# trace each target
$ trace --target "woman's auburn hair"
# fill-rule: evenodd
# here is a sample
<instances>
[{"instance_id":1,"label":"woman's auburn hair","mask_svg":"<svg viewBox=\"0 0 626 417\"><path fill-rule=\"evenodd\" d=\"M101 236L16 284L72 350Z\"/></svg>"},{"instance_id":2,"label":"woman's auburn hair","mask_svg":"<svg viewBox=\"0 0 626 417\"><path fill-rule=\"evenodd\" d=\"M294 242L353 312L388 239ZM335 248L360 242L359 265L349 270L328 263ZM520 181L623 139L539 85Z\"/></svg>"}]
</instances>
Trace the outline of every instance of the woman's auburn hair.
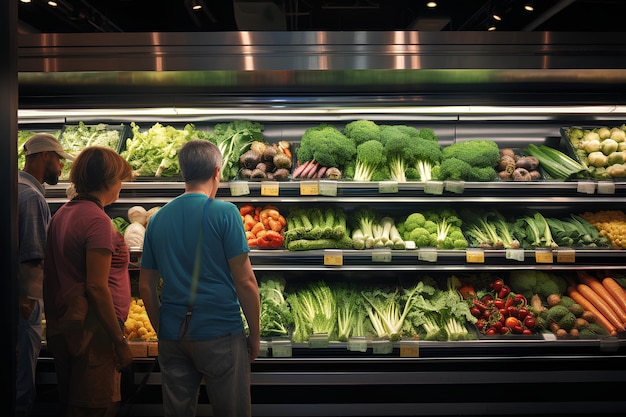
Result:
<instances>
[{"instance_id":1,"label":"woman's auburn hair","mask_svg":"<svg viewBox=\"0 0 626 417\"><path fill-rule=\"evenodd\" d=\"M105 190L108 189L119 181L133 181L133 170L129 163L113 149L99 146L91 146L82 150L72 164L70 172L70 180L75 186L76 192L82 193Z\"/></svg>"}]
</instances>

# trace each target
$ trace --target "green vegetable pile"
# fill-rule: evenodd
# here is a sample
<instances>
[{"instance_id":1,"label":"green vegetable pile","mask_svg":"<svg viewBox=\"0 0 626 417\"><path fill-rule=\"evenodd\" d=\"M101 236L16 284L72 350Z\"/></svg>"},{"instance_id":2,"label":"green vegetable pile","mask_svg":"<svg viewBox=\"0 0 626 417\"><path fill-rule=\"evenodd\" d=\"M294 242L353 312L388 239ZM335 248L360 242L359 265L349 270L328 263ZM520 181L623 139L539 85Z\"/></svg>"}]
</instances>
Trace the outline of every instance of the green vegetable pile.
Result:
<instances>
[{"instance_id":1,"label":"green vegetable pile","mask_svg":"<svg viewBox=\"0 0 626 417\"><path fill-rule=\"evenodd\" d=\"M571 127L564 130L581 163L585 166L592 177L598 179L606 179L626 177L626 124L623 124L619 127L599 127L591 129L584 129L577 127Z\"/></svg>"},{"instance_id":2,"label":"green vegetable pile","mask_svg":"<svg viewBox=\"0 0 626 417\"><path fill-rule=\"evenodd\" d=\"M167 126L157 123L143 133L137 123L132 122L131 127L133 134L132 138L127 139L125 148L121 154L129 163L138 177L172 177L180 174L180 169L177 157L178 151L183 144L192 139L206 139L206 133L197 130L193 124L187 124L182 131L172 126Z\"/></svg>"},{"instance_id":3,"label":"green vegetable pile","mask_svg":"<svg viewBox=\"0 0 626 417\"><path fill-rule=\"evenodd\" d=\"M393 219L388 216L382 216L367 208L358 208L354 214L350 216L352 227L352 241L354 249L386 248L395 249L406 249L406 244L397 228Z\"/></svg>"},{"instance_id":4,"label":"green vegetable pile","mask_svg":"<svg viewBox=\"0 0 626 417\"><path fill-rule=\"evenodd\" d=\"M429 210L422 212L413 212L398 222L398 230L405 241L414 241L417 247L435 247L439 249L464 249L468 247L468 242L463 233L461 228L462 224L462 220L453 209L448 208L437 211L433 210Z\"/></svg>"},{"instance_id":5,"label":"green vegetable pile","mask_svg":"<svg viewBox=\"0 0 626 417\"><path fill-rule=\"evenodd\" d=\"M273 337L288 336L291 329L294 323L294 319L285 297L285 279L280 275L274 274L262 276L259 280L259 291L261 307L260 322L260 335L263 337Z\"/></svg>"},{"instance_id":6,"label":"green vegetable pile","mask_svg":"<svg viewBox=\"0 0 626 417\"><path fill-rule=\"evenodd\" d=\"M241 167L240 158L250 147L254 141L264 142L263 134L264 126L263 124L246 120L235 120L227 123L217 123L212 131L208 134L207 139L216 144L220 150L223 157L221 173L221 180L231 180L236 178Z\"/></svg>"},{"instance_id":7,"label":"green vegetable pile","mask_svg":"<svg viewBox=\"0 0 626 417\"><path fill-rule=\"evenodd\" d=\"M342 209L331 207L322 208L318 207L307 208L303 207L293 207L289 212L286 218L287 230L284 234L284 245L288 250L293 251L324 249L347 249L352 248L352 240L348 233L346 216Z\"/></svg>"},{"instance_id":8,"label":"green vegetable pile","mask_svg":"<svg viewBox=\"0 0 626 417\"><path fill-rule=\"evenodd\" d=\"M528 155L536 157L539 161L541 166L552 179L559 181L563 181L571 179L575 179L586 178L589 174L585 166L557 149L544 145L529 144L524 153Z\"/></svg>"},{"instance_id":9,"label":"green vegetable pile","mask_svg":"<svg viewBox=\"0 0 626 417\"><path fill-rule=\"evenodd\" d=\"M511 271L508 282L511 290L522 295L530 300L532 296L536 294L543 298L547 298L550 294L565 294L567 289L568 282L560 275L548 271L534 270L516 270Z\"/></svg>"},{"instance_id":10,"label":"green vegetable pile","mask_svg":"<svg viewBox=\"0 0 626 417\"><path fill-rule=\"evenodd\" d=\"M481 140L480 139L457 142L443 148L441 163L432 175L439 180L455 180L485 182L497 180L497 172L495 168L498 164L500 159L500 154L498 145L493 140Z\"/></svg>"},{"instance_id":11,"label":"green vegetable pile","mask_svg":"<svg viewBox=\"0 0 626 417\"><path fill-rule=\"evenodd\" d=\"M468 238L472 247L476 247L488 249L516 249L521 247L517 234L514 223L508 220L499 211L495 210L489 211L483 214L476 213L474 210L463 210L461 214L463 221L463 232Z\"/></svg>"}]
</instances>

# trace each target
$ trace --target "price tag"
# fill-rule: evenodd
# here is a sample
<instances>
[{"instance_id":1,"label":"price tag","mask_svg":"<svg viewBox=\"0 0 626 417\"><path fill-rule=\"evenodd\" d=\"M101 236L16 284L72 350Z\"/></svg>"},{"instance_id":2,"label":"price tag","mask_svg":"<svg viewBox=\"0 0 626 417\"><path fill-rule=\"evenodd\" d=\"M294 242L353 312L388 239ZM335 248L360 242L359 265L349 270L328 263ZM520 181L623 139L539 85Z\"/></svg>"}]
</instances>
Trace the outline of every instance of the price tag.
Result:
<instances>
[{"instance_id":1,"label":"price tag","mask_svg":"<svg viewBox=\"0 0 626 417\"><path fill-rule=\"evenodd\" d=\"M279 194L279 182L277 181L262 181L261 184L261 195L264 196L278 196Z\"/></svg>"},{"instance_id":2,"label":"price tag","mask_svg":"<svg viewBox=\"0 0 626 417\"><path fill-rule=\"evenodd\" d=\"M599 181L597 185L597 190L598 194L615 194L615 183L612 181Z\"/></svg>"},{"instance_id":3,"label":"price tag","mask_svg":"<svg viewBox=\"0 0 626 417\"><path fill-rule=\"evenodd\" d=\"M373 352L375 354L388 354L392 353L393 349L392 343L389 341L374 341L372 342Z\"/></svg>"},{"instance_id":4,"label":"price tag","mask_svg":"<svg viewBox=\"0 0 626 417\"><path fill-rule=\"evenodd\" d=\"M230 188L231 196L239 196L251 194L250 193L248 182L244 181L232 181L234 182L230 182Z\"/></svg>"},{"instance_id":5,"label":"price tag","mask_svg":"<svg viewBox=\"0 0 626 417\"><path fill-rule=\"evenodd\" d=\"M424 185L424 192L427 194L439 195L443 194L444 186L444 182L440 181L427 181Z\"/></svg>"},{"instance_id":6,"label":"price tag","mask_svg":"<svg viewBox=\"0 0 626 417\"><path fill-rule=\"evenodd\" d=\"M300 183L300 194L303 195L319 195L319 182L317 181L303 181L301 182Z\"/></svg>"},{"instance_id":7,"label":"price tag","mask_svg":"<svg viewBox=\"0 0 626 417\"><path fill-rule=\"evenodd\" d=\"M400 342L400 357L419 357L419 341L415 340L404 340Z\"/></svg>"},{"instance_id":8,"label":"price tag","mask_svg":"<svg viewBox=\"0 0 626 417\"><path fill-rule=\"evenodd\" d=\"M445 190L454 193L458 194L462 194L464 191L465 182L463 181L445 181Z\"/></svg>"},{"instance_id":9,"label":"price tag","mask_svg":"<svg viewBox=\"0 0 626 417\"><path fill-rule=\"evenodd\" d=\"M437 258L438 254L436 248L428 247L423 247L425 248L420 248L418 251L418 260L428 262L433 262L433 263L437 262Z\"/></svg>"},{"instance_id":10,"label":"price tag","mask_svg":"<svg viewBox=\"0 0 626 417\"><path fill-rule=\"evenodd\" d=\"M525 253L523 249L506 249L506 259L514 260L518 261L523 262L525 258Z\"/></svg>"},{"instance_id":11,"label":"price tag","mask_svg":"<svg viewBox=\"0 0 626 417\"><path fill-rule=\"evenodd\" d=\"M367 341L365 337L350 337L347 343L347 351L366 352L367 350Z\"/></svg>"},{"instance_id":12,"label":"price tag","mask_svg":"<svg viewBox=\"0 0 626 417\"><path fill-rule=\"evenodd\" d=\"M553 254L551 250L547 249L536 249L535 254L535 259L537 263L553 263Z\"/></svg>"},{"instance_id":13,"label":"price tag","mask_svg":"<svg viewBox=\"0 0 626 417\"><path fill-rule=\"evenodd\" d=\"M381 181L383 182L379 182L379 193L397 193L398 191L398 184L397 182L389 181Z\"/></svg>"},{"instance_id":14,"label":"price tag","mask_svg":"<svg viewBox=\"0 0 626 417\"><path fill-rule=\"evenodd\" d=\"M596 186L594 182L590 181L578 181L577 186L577 192L585 194L594 194Z\"/></svg>"},{"instance_id":15,"label":"price tag","mask_svg":"<svg viewBox=\"0 0 626 417\"><path fill-rule=\"evenodd\" d=\"M269 349L268 342L264 340L261 340L260 343L259 357L267 357L269 352Z\"/></svg>"},{"instance_id":16,"label":"price tag","mask_svg":"<svg viewBox=\"0 0 626 417\"><path fill-rule=\"evenodd\" d=\"M324 333L316 333L309 336L309 348L314 349L323 348L327 348L329 345L329 341L328 334Z\"/></svg>"},{"instance_id":17,"label":"price tag","mask_svg":"<svg viewBox=\"0 0 626 417\"><path fill-rule=\"evenodd\" d=\"M324 252L324 265L331 266L343 266L343 253L341 250L331 249L325 249Z\"/></svg>"},{"instance_id":18,"label":"price tag","mask_svg":"<svg viewBox=\"0 0 626 417\"><path fill-rule=\"evenodd\" d=\"M272 357L292 357L292 345L290 341L284 340L278 341L272 341Z\"/></svg>"},{"instance_id":19,"label":"price tag","mask_svg":"<svg viewBox=\"0 0 626 417\"><path fill-rule=\"evenodd\" d=\"M543 333L542 336L544 340L549 341L556 341L557 339L556 335L553 333Z\"/></svg>"},{"instance_id":20,"label":"price tag","mask_svg":"<svg viewBox=\"0 0 626 417\"><path fill-rule=\"evenodd\" d=\"M373 250L372 253L372 262L391 262L392 258L392 254L391 251L385 250Z\"/></svg>"},{"instance_id":21,"label":"price tag","mask_svg":"<svg viewBox=\"0 0 626 417\"><path fill-rule=\"evenodd\" d=\"M466 262L471 263L484 263L485 258L484 257L484 250L479 248L468 248L466 251Z\"/></svg>"},{"instance_id":22,"label":"price tag","mask_svg":"<svg viewBox=\"0 0 626 417\"><path fill-rule=\"evenodd\" d=\"M321 195L334 197L337 196L337 181L319 181L319 194Z\"/></svg>"},{"instance_id":23,"label":"price tag","mask_svg":"<svg viewBox=\"0 0 626 417\"><path fill-rule=\"evenodd\" d=\"M576 252L574 249L570 248L561 248L557 250L557 263L575 263L576 256Z\"/></svg>"}]
</instances>

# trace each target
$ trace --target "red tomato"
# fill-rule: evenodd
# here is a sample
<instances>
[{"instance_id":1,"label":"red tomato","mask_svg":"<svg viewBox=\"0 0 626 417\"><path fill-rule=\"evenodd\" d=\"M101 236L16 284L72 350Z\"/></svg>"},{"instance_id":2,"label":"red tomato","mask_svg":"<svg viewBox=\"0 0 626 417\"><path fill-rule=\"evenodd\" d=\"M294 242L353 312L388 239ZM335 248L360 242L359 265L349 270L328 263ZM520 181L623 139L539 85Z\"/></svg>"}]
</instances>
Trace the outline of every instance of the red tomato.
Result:
<instances>
[{"instance_id":1,"label":"red tomato","mask_svg":"<svg viewBox=\"0 0 626 417\"><path fill-rule=\"evenodd\" d=\"M507 317L504 324L505 324L505 326L510 328L514 330L515 326L521 326L521 323L517 318L513 317Z\"/></svg>"},{"instance_id":2,"label":"red tomato","mask_svg":"<svg viewBox=\"0 0 626 417\"><path fill-rule=\"evenodd\" d=\"M494 288L495 292L499 292L503 287L504 284L502 280L500 279L496 279L493 283L493 290Z\"/></svg>"},{"instance_id":3,"label":"red tomato","mask_svg":"<svg viewBox=\"0 0 626 417\"><path fill-rule=\"evenodd\" d=\"M536 320L534 316L528 315L524 320L524 324L527 328L532 329L536 326Z\"/></svg>"}]
</instances>

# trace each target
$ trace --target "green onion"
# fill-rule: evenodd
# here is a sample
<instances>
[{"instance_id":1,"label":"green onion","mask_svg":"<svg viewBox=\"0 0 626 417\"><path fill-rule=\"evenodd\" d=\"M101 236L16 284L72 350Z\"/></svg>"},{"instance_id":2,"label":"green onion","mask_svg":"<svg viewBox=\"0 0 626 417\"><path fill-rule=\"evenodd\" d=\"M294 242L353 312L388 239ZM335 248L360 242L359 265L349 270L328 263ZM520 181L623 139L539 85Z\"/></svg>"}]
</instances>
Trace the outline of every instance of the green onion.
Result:
<instances>
[{"instance_id":1,"label":"green onion","mask_svg":"<svg viewBox=\"0 0 626 417\"><path fill-rule=\"evenodd\" d=\"M552 177L556 180L566 180L578 175L586 172L585 167L581 164L557 149L544 145L539 145L529 144L526 150L526 152L532 156L536 157L539 161L543 169Z\"/></svg>"}]
</instances>

